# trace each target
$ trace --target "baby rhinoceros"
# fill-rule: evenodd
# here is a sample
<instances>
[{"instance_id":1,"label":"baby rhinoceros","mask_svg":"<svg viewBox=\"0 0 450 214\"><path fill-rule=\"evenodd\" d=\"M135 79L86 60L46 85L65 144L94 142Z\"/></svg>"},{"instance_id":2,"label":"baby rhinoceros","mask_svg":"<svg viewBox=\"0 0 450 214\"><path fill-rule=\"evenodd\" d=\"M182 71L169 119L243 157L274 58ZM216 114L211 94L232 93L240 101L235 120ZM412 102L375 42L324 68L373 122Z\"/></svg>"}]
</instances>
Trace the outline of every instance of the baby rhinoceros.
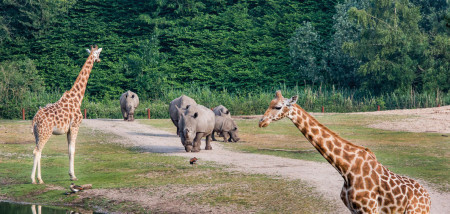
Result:
<instances>
[{"instance_id":1,"label":"baby rhinoceros","mask_svg":"<svg viewBox=\"0 0 450 214\"><path fill-rule=\"evenodd\" d=\"M211 143L211 135L214 128L215 122L214 113L210 109L198 104L195 104L188 107L181 116L178 126L180 130L179 132L181 141L185 148L186 152L200 152L201 141L202 137L206 137L206 143L205 150L212 150Z\"/></svg>"},{"instance_id":2,"label":"baby rhinoceros","mask_svg":"<svg viewBox=\"0 0 450 214\"><path fill-rule=\"evenodd\" d=\"M238 136L238 128L235 122L230 118L226 116L221 116L215 115L215 121L214 132L220 133L224 138L224 142L230 141L231 142L237 142L241 139Z\"/></svg>"},{"instance_id":3,"label":"baby rhinoceros","mask_svg":"<svg viewBox=\"0 0 450 214\"><path fill-rule=\"evenodd\" d=\"M134 113L139 104L139 99L137 95L133 92L128 90L128 91L122 94L120 98L120 104L122 113L124 120L129 121L134 121Z\"/></svg>"}]
</instances>

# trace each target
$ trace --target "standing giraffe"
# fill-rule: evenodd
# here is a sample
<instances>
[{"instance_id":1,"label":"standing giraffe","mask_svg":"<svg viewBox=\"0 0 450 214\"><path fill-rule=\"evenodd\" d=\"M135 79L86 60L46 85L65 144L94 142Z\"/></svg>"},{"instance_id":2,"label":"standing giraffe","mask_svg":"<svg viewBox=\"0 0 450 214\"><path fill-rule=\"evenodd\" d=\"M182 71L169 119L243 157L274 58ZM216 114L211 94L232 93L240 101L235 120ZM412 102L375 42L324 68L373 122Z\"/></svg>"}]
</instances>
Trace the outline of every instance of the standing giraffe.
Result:
<instances>
[{"instance_id":1,"label":"standing giraffe","mask_svg":"<svg viewBox=\"0 0 450 214\"><path fill-rule=\"evenodd\" d=\"M424 187L414 180L396 174L390 171L384 166L378 162L374 154L367 148L353 144L339 136L321 124L298 105L296 103L299 96L294 96L289 99L283 98L280 91L276 91L276 96L271 102L268 108L259 123L259 127L267 127L271 121L277 121L287 116L326 160L340 173L344 180L344 184L340 195L343 202L352 213L429 213L431 202L430 196Z\"/></svg>"},{"instance_id":2,"label":"standing giraffe","mask_svg":"<svg viewBox=\"0 0 450 214\"><path fill-rule=\"evenodd\" d=\"M100 62L99 54L103 50L96 45L95 48L91 46L91 50L87 49L90 54L80 72L72 88L64 93L62 97L56 102L39 109L32 121L32 131L35 137L36 146L33 152L34 156L34 161L31 175L32 183L36 184L35 176L37 167L37 178L40 184L44 183L41 177L41 165L40 161L42 151L46 143L52 134L58 135L67 134L69 157L69 175L71 180L77 180L74 171L74 159L76 139L80 125L82 121L82 114L80 108L85 92L87 82L93 66L94 62Z\"/></svg>"}]
</instances>

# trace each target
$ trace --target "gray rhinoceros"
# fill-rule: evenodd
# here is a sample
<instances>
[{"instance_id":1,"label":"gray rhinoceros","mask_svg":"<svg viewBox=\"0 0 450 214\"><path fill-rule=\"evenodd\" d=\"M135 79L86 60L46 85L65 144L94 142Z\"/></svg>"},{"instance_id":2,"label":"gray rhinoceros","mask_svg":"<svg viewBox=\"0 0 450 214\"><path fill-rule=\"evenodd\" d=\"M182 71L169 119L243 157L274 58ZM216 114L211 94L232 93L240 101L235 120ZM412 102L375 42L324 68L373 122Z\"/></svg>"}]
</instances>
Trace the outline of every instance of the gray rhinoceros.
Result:
<instances>
[{"instance_id":1,"label":"gray rhinoceros","mask_svg":"<svg viewBox=\"0 0 450 214\"><path fill-rule=\"evenodd\" d=\"M181 97L176 98L170 102L169 107L169 111L170 117L173 123L177 128L177 134L178 136L180 131L179 126L179 119L182 113L184 113L184 112L188 106L197 104L196 101L189 97L185 95L179 96Z\"/></svg>"},{"instance_id":2,"label":"gray rhinoceros","mask_svg":"<svg viewBox=\"0 0 450 214\"><path fill-rule=\"evenodd\" d=\"M221 133L221 134L224 138L224 142L230 141L231 142L237 142L241 139L238 136L238 128L235 122L230 118L225 116L221 116L215 115L215 121L214 132Z\"/></svg>"},{"instance_id":3,"label":"gray rhinoceros","mask_svg":"<svg viewBox=\"0 0 450 214\"><path fill-rule=\"evenodd\" d=\"M231 118L231 115L228 109L222 105L220 105L216 107L213 110L213 111L215 114L216 115L222 116L226 117Z\"/></svg>"},{"instance_id":4,"label":"gray rhinoceros","mask_svg":"<svg viewBox=\"0 0 450 214\"><path fill-rule=\"evenodd\" d=\"M180 137L182 143L185 148L186 152L200 152L201 140L204 137L206 137L206 143L205 150L212 150L211 143L211 135L214 128L215 122L215 116L212 110L203 106L198 104L194 104L189 106L184 112L181 116L179 121Z\"/></svg>"},{"instance_id":5,"label":"gray rhinoceros","mask_svg":"<svg viewBox=\"0 0 450 214\"><path fill-rule=\"evenodd\" d=\"M229 118L231 118L231 114L228 109L224 106L223 105L219 105L213 109L213 113L214 112L216 116L223 116ZM215 137L215 131L213 131L212 137L213 141L217 141ZM222 132L217 132L219 133L219 137L223 137L223 136ZM231 142L231 139L228 140Z\"/></svg>"},{"instance_id":6,"label":"gray rhinoceros","mask_svg":"<svg viewBox=\"0 0 450 214\"><path fill-rule=\"evenodd\" d=\"M128 91L122 94L120 98L120 104L122 113L124 120L133 121L134 121L134 113L139 104L139 100L138 95L134 93L129 90Z\"/></svg>"}]
</instances>

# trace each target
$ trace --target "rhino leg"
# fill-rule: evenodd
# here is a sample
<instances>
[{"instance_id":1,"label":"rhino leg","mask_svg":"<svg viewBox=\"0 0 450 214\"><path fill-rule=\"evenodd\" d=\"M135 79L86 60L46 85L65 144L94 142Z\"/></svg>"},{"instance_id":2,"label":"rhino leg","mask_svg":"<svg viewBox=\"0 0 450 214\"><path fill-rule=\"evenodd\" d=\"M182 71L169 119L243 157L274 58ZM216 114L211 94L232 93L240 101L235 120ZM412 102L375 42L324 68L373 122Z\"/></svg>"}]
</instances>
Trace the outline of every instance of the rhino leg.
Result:
<instances>
[{"instance_id":1,"label":"rhino leg","mask_svg":"<svg viewBox=\"0 0 450 214\"><path fill-rule=\"evenodd\" d=\"M197 133L193 143L194 145L193 144L193 149L190 151L194 152L198 152L202 149L200 147L201 145L201 140L204 135L204 133Z\"/></svg>"},{"instance_id":2,"label":"rhino leg","mask_svg":"<svg viewBox=\"0 0 450 214\"><path fill-rule=\"evenodd\" d=\"M126 111L122 110L122 112L124 120L128 120L128 115Z\"/></svg>"},{"instance_id":3,"label":"rhino leg","mask_svg":"<svg viewBox=\"0 0 450 214\"><path fill-rule=\"evenodd\" d=\"M223 131L222 133L224 140L224 142L227 142L230 137L231 136L227 133L229 132Z\"/></svg>"},{"instance_id":4,"label":"rhino leg","mask_svg":"<svg viewBox=\"0 0 450 214\"><path fill-rule=\"evenodd\" d=\"M206 137L206 143L205 150L212 150L211 144L212 138L212 134L208 135Z\"/></svg>"},{"instance_id":5,"label":"rhino leg","mask_svg":"<svg viewBox=\"0 0 450 214\"><path fill-rule=\"evenodd\" d=\"M213 131L211 135L212 136L212 140L215 141L217 141L215 137L215 131Z\"/></svg>"}]
</instances>

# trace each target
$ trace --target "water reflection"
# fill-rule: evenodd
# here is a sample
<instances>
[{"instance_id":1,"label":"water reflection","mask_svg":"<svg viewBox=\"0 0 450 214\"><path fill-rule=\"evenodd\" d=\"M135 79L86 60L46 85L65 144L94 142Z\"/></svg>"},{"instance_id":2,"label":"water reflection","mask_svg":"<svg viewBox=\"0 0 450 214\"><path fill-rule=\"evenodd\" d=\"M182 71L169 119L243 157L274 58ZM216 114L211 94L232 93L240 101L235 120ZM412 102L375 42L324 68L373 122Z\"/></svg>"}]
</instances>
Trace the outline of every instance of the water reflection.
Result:
<instances>
[{"instance_id":1,"label":"water reflection","mask_svg":"<svg viewBox=\"0 0 450 214\"><path fill-rule=\"evenodd\" d=\"M0 214L74 214L79 212L72 211L65 208L59 208L49 207L38 205L21 204L8 202L4 202L0 201ZM93 212L89 212L87 213L91 213Z\"/></svg>"}]
</instances>

